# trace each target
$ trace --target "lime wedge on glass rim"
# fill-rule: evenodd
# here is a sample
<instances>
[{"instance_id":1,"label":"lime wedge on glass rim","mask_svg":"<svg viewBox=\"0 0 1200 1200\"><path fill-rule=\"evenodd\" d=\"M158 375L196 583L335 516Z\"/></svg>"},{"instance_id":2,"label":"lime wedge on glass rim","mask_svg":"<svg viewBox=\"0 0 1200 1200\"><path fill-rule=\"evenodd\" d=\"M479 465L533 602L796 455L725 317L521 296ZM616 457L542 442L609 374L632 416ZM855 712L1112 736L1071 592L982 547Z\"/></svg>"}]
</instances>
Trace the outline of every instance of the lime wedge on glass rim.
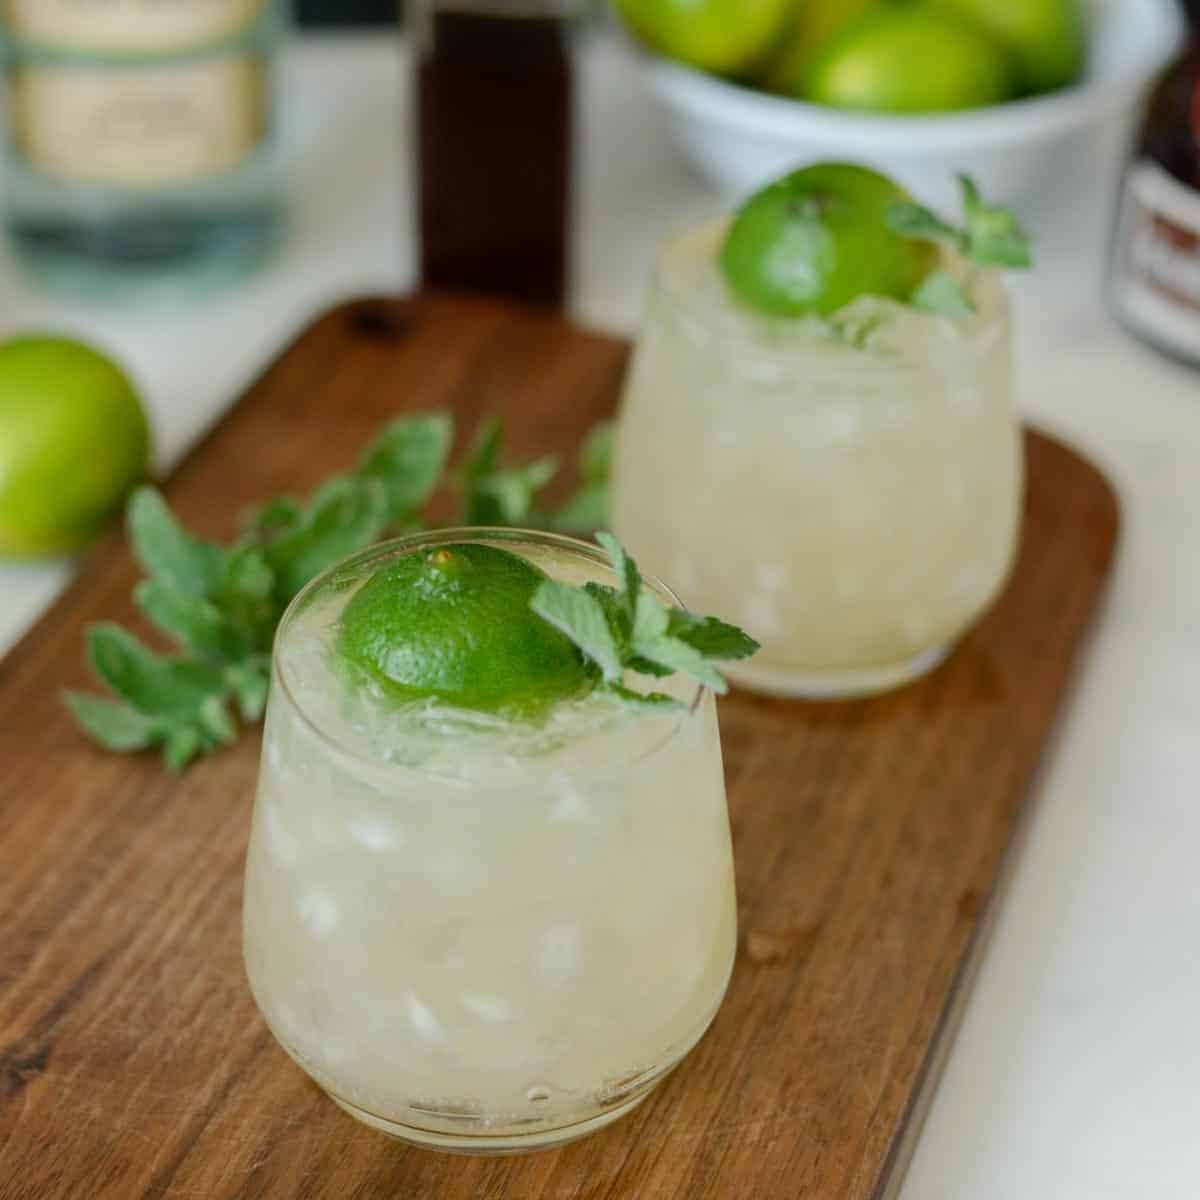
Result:
<instances>
[{"instance_id":1,"label":"lime wedge on glass rim","mask_svg":"<svg viewBox=\"0 0 1200 1200\"><path fill-rule=\"evenodd\" d=\"M819 163L791 173L756 192L736 213L720 249L720 267L730 290L747 306L765 314L778 316L829 315L865 293L906 300L936 265L938 251L931 244L899 235L888 228L888 213L894 203L912 199L906 191L888 178L865 167L844 163Z\"/></svg>"},{"instance_id":2,"label":"lime wedge on glass rim","mask_svg":"<svg viewBox=\"0 0 1200 1200\"><path fill-rule=\"evenodd\" d=\"M385 695L399 703L431 699L459 708L531 718L559 701L583 694L593 688L597 674L570 640L531 610L531 599L547 575L523 557L490 546L466 542L413 551L379 569L352 597L341 616L337 647L342 660L375 682Z\"/></svg>"}]
</instances>

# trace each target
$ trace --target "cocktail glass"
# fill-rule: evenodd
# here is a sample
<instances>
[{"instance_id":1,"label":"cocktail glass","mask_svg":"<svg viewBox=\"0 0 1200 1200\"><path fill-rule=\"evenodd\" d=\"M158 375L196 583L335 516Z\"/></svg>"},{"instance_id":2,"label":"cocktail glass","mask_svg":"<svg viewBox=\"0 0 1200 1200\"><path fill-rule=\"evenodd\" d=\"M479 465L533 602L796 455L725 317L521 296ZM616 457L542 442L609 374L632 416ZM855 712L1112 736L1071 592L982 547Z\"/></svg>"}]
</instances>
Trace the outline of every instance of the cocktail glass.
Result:
<instances>
[{"instance_id":1,"label":"cocktail glass","mask_svg":"<svg viewBox=\"0 0 1200 1200\"><path fill-rule=\"evenodd\" d=\"M601 1127L631 1109L683 1058L709 1025L725 992L737 941L733 873L715 704L710 692L678 679L654 681L683 703L667 713L632 712L598 695L561 704L537 724L423 705L396 706L346 678L334 648L340 614L363 581L395 557L426 547L472 541L509 549L566 582L615 582L604 555L590 545L551 535L497 530L453 530L401 539L353 557L311 583L289 608L277 635L259 788L247 863L244 922L246 968L257 1005L283 1048L342 1108L371 1126L412 1143L466 1153L510 1153L562 1143ZM667 603L677 603L661 584L646 582Z\"/></svg>"},{"instance_id":2,"label":"cocktail glass","mask_svg":"<svg viewBox=\"0 0 1200 1200\"><path fill-rule=\"evenodd\" d=\"M720 612L763 643L754 659L727 669L734 681L767 692L815 698L869 694L902 684L936 666L989 605L1007 579L1017 545L1023 474L1020 436L1014 406L1008 302L998 272L976 270L970 286L977 311L963 320L935 316L881 297L862 297L829 320L767 318L738 306L725 287L715 259L726 226L719 221L675 238L662 252L622 403L615 448L612 510L613 529L643 565L674 580L700 611Z\"/></svg>"}]
</instances>

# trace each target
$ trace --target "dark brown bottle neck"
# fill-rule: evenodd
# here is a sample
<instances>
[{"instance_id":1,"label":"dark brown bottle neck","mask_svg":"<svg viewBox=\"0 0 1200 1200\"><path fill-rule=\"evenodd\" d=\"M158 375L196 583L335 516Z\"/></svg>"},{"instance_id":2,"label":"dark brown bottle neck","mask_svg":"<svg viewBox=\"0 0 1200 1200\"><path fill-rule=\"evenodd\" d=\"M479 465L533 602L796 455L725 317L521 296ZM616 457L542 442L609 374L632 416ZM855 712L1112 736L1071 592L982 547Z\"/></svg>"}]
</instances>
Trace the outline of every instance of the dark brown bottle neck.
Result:
<instances>
[{"instance_id":1,"label":"dark brown bottle neck","mask_svg":"<svg viewBox=\"0 0 1200 1200\"><path fill-rule=\"evenodd\" d=\"M518 70L524 63L562 54L575 7L571 0L410 0L407 8L418 54L424 59L434 55L454 60L507 65Z\"/></svg>"},{"instance_id":2,"label":"dark brown bottle neck","mask_svg":"<svg viewBox=\"0 0 1200 1200\"><path fill-rule=\"evenodd\" d=\"M421 48L422 58L465 64L474 63L482 67L502 67L515 72L565 58L567 26L561 18L553 16L529 16L517 18L474 12L439 11L432 15L427 30L427 37Z\"/></svg>"}]
</instances>

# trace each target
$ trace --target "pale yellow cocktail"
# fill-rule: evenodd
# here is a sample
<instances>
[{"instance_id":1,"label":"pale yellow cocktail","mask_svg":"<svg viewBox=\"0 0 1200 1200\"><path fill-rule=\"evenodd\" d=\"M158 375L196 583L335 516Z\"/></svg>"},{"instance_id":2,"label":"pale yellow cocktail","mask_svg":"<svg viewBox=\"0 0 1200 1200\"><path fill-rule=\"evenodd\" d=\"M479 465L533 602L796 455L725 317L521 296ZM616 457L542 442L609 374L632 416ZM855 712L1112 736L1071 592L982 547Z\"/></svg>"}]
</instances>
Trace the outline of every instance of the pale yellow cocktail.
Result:
<instances>
[{"instance_id":1,"label":"pale yellow cocktail","mask_svg":"<svg viewBox=\"0 0 1200 1200\"><path fill-rule=\"evenodd\" d=\"M379 1129L419 1144L468 1152L506 1152L567 1141L618 1117L643 1098L700 1038L721 1002L732 965L737 935L733 871L715 707L711 693L676 676L658 683L682 703L661 713L627 710L596 694L564 702L537 724L423 704L396 708L368 689L348 685L333 650L340 616L365 579L393 558L440 542L429 534L363 554L312 584L290 610L279 631L246 880L245 957L252 990L265 1019L288 1053L346 1110ZM612 582L600 552L567 539L535 534L458 531L454 539L494 544L531 560L555 580Z\"/></svg>"},{"instance_id":2,"label":"pale yellow cocktail","mask_svg":"<svg viewBox=\"0 0 1200 1200\"><path fill-rule=\"evenodd\" d=\"M725 223L720 221L672 240L662 254L623 398L616 442L612 499L613 529L648 568L673 580L692 604L726 614L763 644L758 657L727 672L750 687L796 696L848 696L884 689L914 677L938 662L997 595L1013 563L1021 508L1022 454L1014 405L1008 303L997 271L976 271L970 288L977 311L956 321L875 296L862 296L829 321L766 317L733 303L715 262Z\"/></svg>"}]
</instances>

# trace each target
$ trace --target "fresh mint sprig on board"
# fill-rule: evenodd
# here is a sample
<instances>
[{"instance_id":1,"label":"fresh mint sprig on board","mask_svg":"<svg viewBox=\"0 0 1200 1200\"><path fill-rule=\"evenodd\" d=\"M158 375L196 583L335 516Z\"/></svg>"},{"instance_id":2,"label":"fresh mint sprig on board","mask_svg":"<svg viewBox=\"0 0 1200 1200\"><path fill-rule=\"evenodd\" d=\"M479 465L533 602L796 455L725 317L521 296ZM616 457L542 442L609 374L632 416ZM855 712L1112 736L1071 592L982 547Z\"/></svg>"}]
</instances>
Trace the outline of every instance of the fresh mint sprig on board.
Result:
<instances>
[{"instance_id":1,"label":"fresh mint sprig on board","mask_svg":"<svg viewBox=\"0 0 1200 1200\"><path fill-rule=\"evenodd\" d=\"M620 584L619 588L592 582L577 587L555 579L542 582L530 603L534 612L566 635L599 670L602 689L627 704L660 708L679 706L679 701L662 693L639 691L626 686L626 673L663 677L681 672L723 695L729 688L714 663L750 657L760 646L740 629L711 617L698 617L678 607L667 607L644 584L635 562L611 534L601 531L594 535L608 556Z\"/></svg>"},{"instance_id":2,"label":"fresh mint sprig on board","mask_svg":"<svg viewBox=\"0 0 1200 1200\"><path fill-rule=\"evenodd\" d=\"M64 699L80 727L100 745L117 752L160 747L167 766L179 772L198 756L236 740L240 725L260 720L265 707L274 633L290 600L309 580L340 559L389 535L425 528L422 511L444 480L455 427L449 413L434 412L399 418L386 426L350 471L328 478L308 499L276 496L246 514L240 536L227 546L198 538L180 523L156 488L139 487L127 502L126 521L131 546L146 576L135 588L134 597L146 619L178 648L168 655L150 649L132 633L110 622L93 625L86 633L88 662L113 696L71 692ZM536 497L557 472L557 462L547 457L525 465L505 466L502 425L493 419L483 424L458 480L461 523L552 526L586 532L581 516L603 521L608 464L586 448L607 437L604 425L585 442L580 488L555 514L538 512Z\"/></svg>"},{"instance_id":3,"label":"fresh mint sprig on board","mask_svg":"<svg viewBox=\"0 0 1200 1200\"><path fill-rule=\"evenodd\" d=\"M1033 265L1030 239L1011 210L984 201L974 180L966 174L958 174L962 198L963 222L961 226L950 224L931 210L914 202L905 201L892 204L887 218L888 228L904 237L948 244L970 264L1021 269ZM910 302L921 310L945 316L960 317L975 311L968 290L951 272L943 270L931 273L914 292Z\"/></svg>"}]
</instances>

